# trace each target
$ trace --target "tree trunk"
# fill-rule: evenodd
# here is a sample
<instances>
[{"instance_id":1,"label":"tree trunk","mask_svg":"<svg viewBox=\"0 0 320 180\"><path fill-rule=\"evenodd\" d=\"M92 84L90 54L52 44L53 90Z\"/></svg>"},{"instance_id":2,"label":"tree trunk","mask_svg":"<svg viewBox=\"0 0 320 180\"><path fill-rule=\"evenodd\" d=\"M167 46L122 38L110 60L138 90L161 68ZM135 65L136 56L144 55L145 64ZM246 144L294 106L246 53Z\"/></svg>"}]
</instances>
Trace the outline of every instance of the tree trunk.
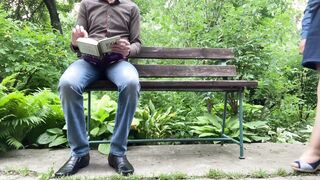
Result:
<instances>
[{"instance_id":1,"label":"tree trunk","mask_svg":"<svg viewBox=\"0 0 320 180\"><path fill-rule=\"evenodd\" d=\"M53 28L54 29L59 31L61 35L62 33L63 35L63 33L59 17L56 5L56 1L54 0L43 0L49 12L50 16L51 24Z\"/></svg>"}]
</instances>

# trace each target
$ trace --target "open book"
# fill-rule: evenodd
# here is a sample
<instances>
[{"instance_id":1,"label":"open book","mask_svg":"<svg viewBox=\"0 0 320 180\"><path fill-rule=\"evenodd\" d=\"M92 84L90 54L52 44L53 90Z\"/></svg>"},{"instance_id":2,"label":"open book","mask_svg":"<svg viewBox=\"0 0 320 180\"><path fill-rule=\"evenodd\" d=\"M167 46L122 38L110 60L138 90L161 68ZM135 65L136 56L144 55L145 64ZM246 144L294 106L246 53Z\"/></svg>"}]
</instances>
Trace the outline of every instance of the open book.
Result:
<instances>
[{"instance_id":1,"label":"open book","mask_svg":"<svg viewBox=\"0 0 320 180\"><path fill-rule=\"evenodd\" d=\"M111 46L115 43L120 39L120 36L113 36L115 37L105 38L98 41L94 39L90 38L78 38L77 40L77 44L79 49L82 54L87 54L99 57L100 58L106 53L111 52Z\"/></svg>"}]
</instances>

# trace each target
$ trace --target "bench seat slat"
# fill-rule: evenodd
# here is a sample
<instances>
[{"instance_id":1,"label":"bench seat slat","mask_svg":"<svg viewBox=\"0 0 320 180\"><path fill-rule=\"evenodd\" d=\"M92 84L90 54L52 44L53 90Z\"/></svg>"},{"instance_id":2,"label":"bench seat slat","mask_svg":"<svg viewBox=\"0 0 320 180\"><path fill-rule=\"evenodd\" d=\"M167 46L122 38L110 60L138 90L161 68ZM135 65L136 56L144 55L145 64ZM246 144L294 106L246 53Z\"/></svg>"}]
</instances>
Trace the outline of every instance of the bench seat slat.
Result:
<instances>
[{"instance_id":1,"label":"bench seat slat","mask_svg":"<svg viewBox=\"0 0 320 180\"><path fill-rule=\"evenodd\" d=\"M142 92L144 90L152 91L150 90L159 91L168 91L172 90L173 91L177 90L186 91L199 91L222 90L237 90L245 88L256 88L259 82L255 81L237 80L212 80L190 81L181 81L151 80L144 80L140 81L140 83ZM114 84L107 80L101 80L89 85L86 89L86 91L99 90L116 90L116 86Z\"/></svg>"},{"instance_id":2,"label":"bench seat slat","mask_svg":"<svg viewBox=\"0 0 320 180\"><path fill-rule=\"evenodd\" d=\"M232 59L234 58L233 49L227 48L173 48L153 47L142 47L140 52L138 55L134 56L129 56L129 58L137 58L158 59L203 59L222 60L227 60Z\"/></svg>"},{"instance_id":3,"label":"bench seat slat","mask_svg":"<svg viewBox=\"0 0 320 180\"><path fill-rule=\"evenodd\" d=\"M233 65L228 66L216 65L199 65L195 66L185 65L134 65L138 71L140 77L235 77L236 75L236 67Z\"/></svg>"}]
</instances>

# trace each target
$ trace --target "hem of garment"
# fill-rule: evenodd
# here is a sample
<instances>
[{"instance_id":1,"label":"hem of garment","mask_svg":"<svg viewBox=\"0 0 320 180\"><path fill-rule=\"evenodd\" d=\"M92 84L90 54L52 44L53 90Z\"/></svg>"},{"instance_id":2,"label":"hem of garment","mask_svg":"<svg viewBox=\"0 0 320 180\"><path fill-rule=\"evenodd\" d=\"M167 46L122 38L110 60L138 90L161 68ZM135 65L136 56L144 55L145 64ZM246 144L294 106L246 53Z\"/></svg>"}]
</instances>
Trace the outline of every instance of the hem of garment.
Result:
<instances>
[{"instance_id":1,"label":"hem of garment","mask_svg":"<svg viewBox=\"0 0 320 180\"><path fill-rule=\"evenodd\" d=\"M302 66L308 68L315 70L317 70L317 65L320 64L320 57L316 57L318 58L312 58L304 59L302 63Z\"/></svg>"},{"instance_id":2,"label":"hem of garment","mask_svg":"<svg viewBox=\"0 0 320 180\"><path fill-rule=\"evenodd\" d=\"M111 154L115 156L121 157L126 155L126 153L122 153L118 154L120 153L115 153L111 151L108 153Z\"/></svg>"},{"instance_id":3,"label":"hem of garment","mask_svg":"<svg viewBox=\"0 0 320 180\"><path fill-rule=\"evenodd\" d=\"M88 152L77 154L73 152L71 154L72 157L79 157L77 158L82 157L86 155L89 154L89 150Z\"/></svg>"}]
</instances>

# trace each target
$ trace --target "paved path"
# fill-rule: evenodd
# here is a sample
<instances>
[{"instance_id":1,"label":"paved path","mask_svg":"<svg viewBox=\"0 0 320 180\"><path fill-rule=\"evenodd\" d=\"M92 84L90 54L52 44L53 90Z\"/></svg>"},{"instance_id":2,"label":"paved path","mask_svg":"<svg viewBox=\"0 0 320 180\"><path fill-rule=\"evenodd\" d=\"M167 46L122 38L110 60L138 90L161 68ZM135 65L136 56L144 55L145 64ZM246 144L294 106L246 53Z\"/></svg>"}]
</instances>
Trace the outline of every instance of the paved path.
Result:
<instances>
[{"instance_id":1,"label":"paved path","mask_svg":"<svg viewBox=\"0 0 320 180\"><path fill-rule=\"evenodd\" d=\"M303 144L282 144L262 143L260 144L245 144L245 157L247 158L242 160L238 159L239 155L239 146L232 144L228 144L223 146L210 144L188 145L169 145L147 146L134 146L130 147L127 155L129 159L135 167L135 174L147 177L159 176L161 174L167 174L180 172L189 175L187 176L207 177L209 170L216 169L229 173L243 173L241 174L252 173L261 170L268 172L273 173L280 169L290 172L290 163L300 155L305 148ZM0 156L0 170L4 171L9 169L13 169L17 170L26 168L39 173L43 173L48 172L51 168L55 171L69 158L69 149L49 150L50 149L34 150L24 150L12 151ZM90 165L77 173L76 177L87 177L89 178L115 175L115 173L107 164L107 157L95 150L90 151L91 158ZM281 178L269 178L272 179L303 179L307 180L320 179L320 176L315 175L313 176L300 176ZM0 179L28 179L28 177L10 176L1 174Z\"/></svg>"}]
</instances>

